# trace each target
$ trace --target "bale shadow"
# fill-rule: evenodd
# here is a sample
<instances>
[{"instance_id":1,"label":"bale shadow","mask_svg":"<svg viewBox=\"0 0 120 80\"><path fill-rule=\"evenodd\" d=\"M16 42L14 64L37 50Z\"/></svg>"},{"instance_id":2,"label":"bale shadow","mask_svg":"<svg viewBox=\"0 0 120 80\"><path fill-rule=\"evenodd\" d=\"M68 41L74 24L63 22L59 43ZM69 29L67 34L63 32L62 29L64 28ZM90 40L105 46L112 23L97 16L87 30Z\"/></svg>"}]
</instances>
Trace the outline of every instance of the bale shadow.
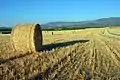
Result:
<instances>
[{"instance_id":1,"label":"bale shadow","mask_svg":"<svg viewBox=\"0 0 120 80\"><path fill-rule=\"evenodd\" d=\"M49 51L53 49L55 49L59 47L65 47L70 45L74 45L76 43L84 43L90 41L88 40L74 40L76 41L72 41L60 43L56 43L44 45L43 44L42 51L46 50Z\"/></svg>"},{"instance_id":2,"label":"bale shadow","mask_svg":"<svg viewBox=\"0 0 120 80\"><path fill-rule=\"evenodd\" d=\"M11 57L7 59L0 59L0 65L13 60L24 57L28 55L34 54L32 53L26 52L28 53L22 54L21 54Z\"/></svg>"}]
</instances>

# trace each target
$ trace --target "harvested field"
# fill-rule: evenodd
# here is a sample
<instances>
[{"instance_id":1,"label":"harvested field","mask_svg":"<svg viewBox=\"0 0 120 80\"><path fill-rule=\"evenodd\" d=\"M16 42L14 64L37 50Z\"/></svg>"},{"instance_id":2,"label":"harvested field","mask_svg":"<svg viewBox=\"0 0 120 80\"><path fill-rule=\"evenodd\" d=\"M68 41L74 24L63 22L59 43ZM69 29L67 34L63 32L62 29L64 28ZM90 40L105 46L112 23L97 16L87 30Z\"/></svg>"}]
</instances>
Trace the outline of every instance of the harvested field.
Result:
<instances>
[{"instance_id":1,"label":"harvested field","mask_svg":"<svg viewBox=\"0 0 120 80\"><path fill-rule=\"evenodd\" d=\"M17 52L11 47L10 40L10 35L6 35L0 34L0 80L10 80L8 79L14 80L18 79L19 80L26 80L30 79L43 80L120 80L120 35L119 37L120 32L120 28L92 28L90 29L84 29L72 31L73 30L65 31L49 31L47 32L43 31L43 46L42 51L36 53L32 53L26 52L28 53L21 52ZM52 36L52 32L54 33Z\"/></svg>"}]
</instances>

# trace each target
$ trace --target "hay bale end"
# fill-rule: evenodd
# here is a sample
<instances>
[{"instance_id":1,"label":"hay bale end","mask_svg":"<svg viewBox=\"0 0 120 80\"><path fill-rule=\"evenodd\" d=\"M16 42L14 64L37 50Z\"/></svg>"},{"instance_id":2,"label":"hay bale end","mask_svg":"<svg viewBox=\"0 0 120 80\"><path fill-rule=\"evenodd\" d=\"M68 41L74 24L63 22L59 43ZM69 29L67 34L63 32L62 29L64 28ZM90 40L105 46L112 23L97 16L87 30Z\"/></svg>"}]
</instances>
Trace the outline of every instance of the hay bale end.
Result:
<instances>
[{"instance_id":1,"label":"hay bale end","mask_svg":"<svg viewBox=\"0 0 120 80\"><path fill-rule=\"evenodd\" d=\"M33 52L40 51L42 47L42 32L41 28L39 24L18 24L20 25L16 25L12 30L11 35L11 41L13 45L13 47L16 49L14 50L26 52L30 51L28 52Z\"/></svg>"}]
</instances>

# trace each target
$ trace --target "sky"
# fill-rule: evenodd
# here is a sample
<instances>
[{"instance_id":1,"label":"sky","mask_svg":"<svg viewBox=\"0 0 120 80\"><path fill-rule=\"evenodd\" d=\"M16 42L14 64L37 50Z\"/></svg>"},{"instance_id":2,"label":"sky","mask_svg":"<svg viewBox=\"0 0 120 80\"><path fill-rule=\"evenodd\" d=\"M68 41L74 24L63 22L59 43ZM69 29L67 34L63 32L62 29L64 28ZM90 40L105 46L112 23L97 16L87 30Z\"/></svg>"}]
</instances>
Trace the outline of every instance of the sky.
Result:
<instances>
[{"instance_id":1,"label":"sky","mask_svg":"<svg viewBox=\"0 0 120 80\"><path fill-rule=\"evenodd\" d=\"M59 21L74 22L79 21L92 20L101 18L114 17L120 17L120 0L0 0L0 25L8 26L12 26L19 23L38 23L43 24L49 22Z\"/></svg>"}]
</instances>

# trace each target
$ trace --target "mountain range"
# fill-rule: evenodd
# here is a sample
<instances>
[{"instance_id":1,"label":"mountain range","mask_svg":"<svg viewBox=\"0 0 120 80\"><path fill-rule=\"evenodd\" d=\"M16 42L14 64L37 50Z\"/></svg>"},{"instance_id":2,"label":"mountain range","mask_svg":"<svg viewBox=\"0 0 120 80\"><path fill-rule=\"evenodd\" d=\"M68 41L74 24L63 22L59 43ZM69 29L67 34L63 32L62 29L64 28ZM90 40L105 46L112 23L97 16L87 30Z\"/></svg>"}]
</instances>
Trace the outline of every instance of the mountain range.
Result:
<instances>
[{"instance_id":1,"label":"mountain range","mask_svg":"<svg viewBox=\"0 0 120 80\"><path fill-rule=\"evenodd\" d=\"M61 21L63 22L59 21L61 22L49 22L41 25L42 29L48 29L55 28L59 28L63 27L70 28L76 27L79 28L92 27L104 27L108 26L106 27L111 26L120 26L120 17L110 17L108 18L102 18L94 20L85 21L73 22L67 22ZM5 27L1 25L0 24L0 29L5 29L8 28L6 29L11 28L13 27Z\"/></svg>"},{"instance_id":2,"label":"mountain range","mask_svg":"<svg viewBox=\"0 0 120 80\"><path fill-rule=\"evenodd\" d=\"M41 25L43 29L46 28L50 28L63 27L99 27L112 26L120 26L120 17L110 17L108 18L104 18L93 20L87 21L73 22L49 22L45 24L43 24Z\"/></svg>"}]
</instances>

